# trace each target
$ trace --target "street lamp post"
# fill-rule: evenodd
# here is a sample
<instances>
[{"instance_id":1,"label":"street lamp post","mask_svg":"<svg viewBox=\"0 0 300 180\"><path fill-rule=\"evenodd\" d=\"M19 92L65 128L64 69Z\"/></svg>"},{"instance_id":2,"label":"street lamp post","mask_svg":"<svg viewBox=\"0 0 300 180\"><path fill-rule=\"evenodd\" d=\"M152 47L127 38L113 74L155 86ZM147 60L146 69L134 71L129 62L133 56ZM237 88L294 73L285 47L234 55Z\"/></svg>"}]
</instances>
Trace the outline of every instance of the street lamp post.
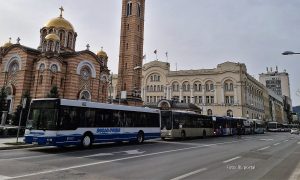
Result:
<instances>
[{"instance_id":1,"label":"street lamp post","mask_svg":"<svg viewBox=\"0 0 300 180\"><path fill-rule=\"evenodd\" d=\"M285 51L281 54L284 55L289 55L300 54L300 53L298 53L291 51Z\"/></svg>"},{"instance_id":2,"label":"street lamp post","mask_svg":"<svg viewBox=\"0 0 300 180\"><path fill-rule=\"evenodd\" d=\"M112 91L113 83L112 85L113 75L113 71L110 75L109 79L110 87L109 86L110 95L109 99L110 101L110 105L113 101L112 95Z\"/></svg>"}]
</instances>

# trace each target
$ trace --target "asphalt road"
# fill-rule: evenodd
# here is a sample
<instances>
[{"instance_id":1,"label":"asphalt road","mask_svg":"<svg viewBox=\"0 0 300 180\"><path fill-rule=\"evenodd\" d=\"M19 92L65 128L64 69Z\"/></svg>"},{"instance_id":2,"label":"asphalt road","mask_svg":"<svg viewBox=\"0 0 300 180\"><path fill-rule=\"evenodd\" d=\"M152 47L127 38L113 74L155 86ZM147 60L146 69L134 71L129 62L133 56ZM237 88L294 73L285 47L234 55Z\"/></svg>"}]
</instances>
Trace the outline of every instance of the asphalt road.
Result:
<instances>
[{"instance_id":1,"label":"asphalt road","mask_svg":"<svg viewBox=\"0 0 300 180\"><path fill-rule=\"evenodd\" d=\"M276 180L300 178L300 136L287 133L266 133L268 134L243 136L239 139L235 137L228 137L186 140L187 141L162 141L160 140L148 141L141 145L125 143L121 144L107 144L95 145L92 149L84 150L73 147L62 149L54 147L48 147L13 150L4 150L0 151L0 179L68 179L72 180L81 179L103 179L107 180L124 179L160 179L169 180L192 179L239 179L269 179Z\"/></svg>"}]
</instances>

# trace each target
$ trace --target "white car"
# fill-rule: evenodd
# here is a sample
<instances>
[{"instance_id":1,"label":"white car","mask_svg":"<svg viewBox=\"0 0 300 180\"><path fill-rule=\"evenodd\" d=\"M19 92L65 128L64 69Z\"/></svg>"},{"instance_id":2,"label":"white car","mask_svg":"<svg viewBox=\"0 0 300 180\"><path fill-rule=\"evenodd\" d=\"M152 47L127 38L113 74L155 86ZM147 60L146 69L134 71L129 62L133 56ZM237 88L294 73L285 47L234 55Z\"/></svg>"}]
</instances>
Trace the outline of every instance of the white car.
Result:
<instances>
[{"instance_id":1,"label":"white car","mask_svg":"<svg viewBox=\"0 0 300 180\"><path fill-rule=\"evenodd\" d=\"M291 134L295 134L299 135L299 130L296 128L292 128L291 130Z\"/></svg>"}]
</instances>

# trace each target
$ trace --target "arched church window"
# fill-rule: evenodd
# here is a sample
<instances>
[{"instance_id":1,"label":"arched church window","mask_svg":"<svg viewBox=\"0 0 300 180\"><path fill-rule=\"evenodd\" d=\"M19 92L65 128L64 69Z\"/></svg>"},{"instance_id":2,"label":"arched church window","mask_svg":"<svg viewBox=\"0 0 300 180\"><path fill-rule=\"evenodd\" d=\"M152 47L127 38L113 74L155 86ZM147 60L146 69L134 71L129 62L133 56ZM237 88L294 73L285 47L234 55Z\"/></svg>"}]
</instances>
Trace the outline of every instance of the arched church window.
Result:
<instances>
[{"instance_id":1,"label":"arched church window","mask_svg":"<svg viewBox=\"0 0 300 180\"><path fill-rule=\"evenodd\" d=\"M9 68L8 72L9 70L9 74L16 74L16 73L19 69L19 65L17 61L13 61L10 65Z\"/></svg>"},{"instance_id":2,"label":"arched church window","mask_svg":"<svg viewBox=\"0 0 300 180\"><path fill-rule=\"evenodd\" d=\"M45 64L43 62L41 65L40 63L39 69L42 73L45 69Z\"/></svg>"},{"instance_id":3,"label":"arched church window","mask_svg":"<svg viewBox=\"0 0 300 180\"><path fill-rule=\"evenodd\" d=\"M80 95L79 99L88 101L91 100L91 95L89 91L85 90L81 92Z\"/></svg>"},{"instance_id":4,"label":"arched church window","mask_svg":"<svg viewBox=\"0 0 300 180\"><path fill-rule=\"evenodd\" d=\"M140 17L141 17L141 6L138 2L137 11L137 16Z\"/></svg>"},{"instance_id":5,"label":"arched church window","mask_svg":"<svg viewBox=\"0 0 300 180\"><path fill-rule=\"evenodd\" d=\"M56 42L55 49L55 51L59 51L59 42Z\"/></svg>"},{"instance_id":6,"label":"arched church window","mask_svg":"<svg viewBox=\"0 0 300 180\"><path fill-rule=\"evenodd\" d=\"M71 48L72 46L72 34L70 31L68 34L68 38L67 43L68 43L67 47Z\"/></svg>"},{"instance_id":7,"label":"arched church window","mask_svg":"<svg viewBox=\"0 0 300 180\"><path fill-rule=\"evenodd\" d=\"M91 72L89 68L85 66L86 67L84 67L80 70L80 74L82 78L82 79L87 80L90 78L91 74Z\"/></svg>"},{"instance_id":8,"label":"arched church window","mask_svg":"<svg viewBox=\"0 0 300 180\"><path fill-rule=\"evenodd\" d=\"M48 50L51 51L53 50L53 42L51 41L49 41L49 45Z\"/></svg>"},{"instance_id":9,"label":"arched church window","mask_svg":"<svg viewBox=\"0 0 300 180\"><path fill-rule=\"evenodd\" d=\"M5 90L7 96L9 96L13 94L12 92L12 88L10 87L6 87Z\"/></svg>"},{"instance_id":10,"label":"arched church window","mask_svg":"<svg viewBox=\"0 0 300 180\"><path fill-rule=\"evenodd\" d=\"M132 14L132 3L130 0L127 4L127 16L133 15Z\"/></svg>"},{"instance_id":11,"label":"arched church window","mask_svg":"<svg viewBox=\"0 0 300 180\"><path fill-rule=\"evenodd\" d=\"M42 32L42 37L43 41L44 39L47 34L47 30L45 28Z\"/></svg>"},{"instance_id":12,"label":"arched church window","mask_svg":"<svg viewBox=\"0 0 300 180\"><path fill-rule=\"evenodd\" d=\"M50 68L50 70L54 73L56 73L58 70L58 66L56 64L52 64Z\"/></svg>"},{"instance_id":13,"label":"arched church window","mask_svg":"<svg viewBox=\"0 0 300 180\"><path fill-rule=\"evenodd\" d=\"M59 33L60 41L63 47L65 41L64 37L65 39L65 32L62 30L60 30Z\"/></svg>"}]
</instances>

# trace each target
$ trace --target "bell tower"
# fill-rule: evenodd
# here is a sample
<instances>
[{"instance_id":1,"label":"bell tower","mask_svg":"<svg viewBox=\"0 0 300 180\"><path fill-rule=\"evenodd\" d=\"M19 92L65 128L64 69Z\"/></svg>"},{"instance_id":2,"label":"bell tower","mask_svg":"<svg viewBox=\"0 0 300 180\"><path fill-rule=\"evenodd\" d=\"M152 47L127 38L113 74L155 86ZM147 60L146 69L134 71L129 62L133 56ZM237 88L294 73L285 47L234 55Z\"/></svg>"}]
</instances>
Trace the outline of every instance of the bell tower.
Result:
<instances>
[{"instance_id":1,"label":"bell tower","mask_svg":"<svg viewBox=\"0 0 300 180\"><path fill-rule=\"evenodd\" d=\"M145 4L145 0L122 0L122 11L121 24L120 47L119 58L118 79L117 92L117 96L119 99L121 95L121 91L126 91L127 101L133 100L135 105L137 100L141 101L141 95L140 97L141 89L142 63L143 59L143 52L144 30L144 22ZM127 103L130 105L130 102Z\"/></svg>"}]
</instances>

